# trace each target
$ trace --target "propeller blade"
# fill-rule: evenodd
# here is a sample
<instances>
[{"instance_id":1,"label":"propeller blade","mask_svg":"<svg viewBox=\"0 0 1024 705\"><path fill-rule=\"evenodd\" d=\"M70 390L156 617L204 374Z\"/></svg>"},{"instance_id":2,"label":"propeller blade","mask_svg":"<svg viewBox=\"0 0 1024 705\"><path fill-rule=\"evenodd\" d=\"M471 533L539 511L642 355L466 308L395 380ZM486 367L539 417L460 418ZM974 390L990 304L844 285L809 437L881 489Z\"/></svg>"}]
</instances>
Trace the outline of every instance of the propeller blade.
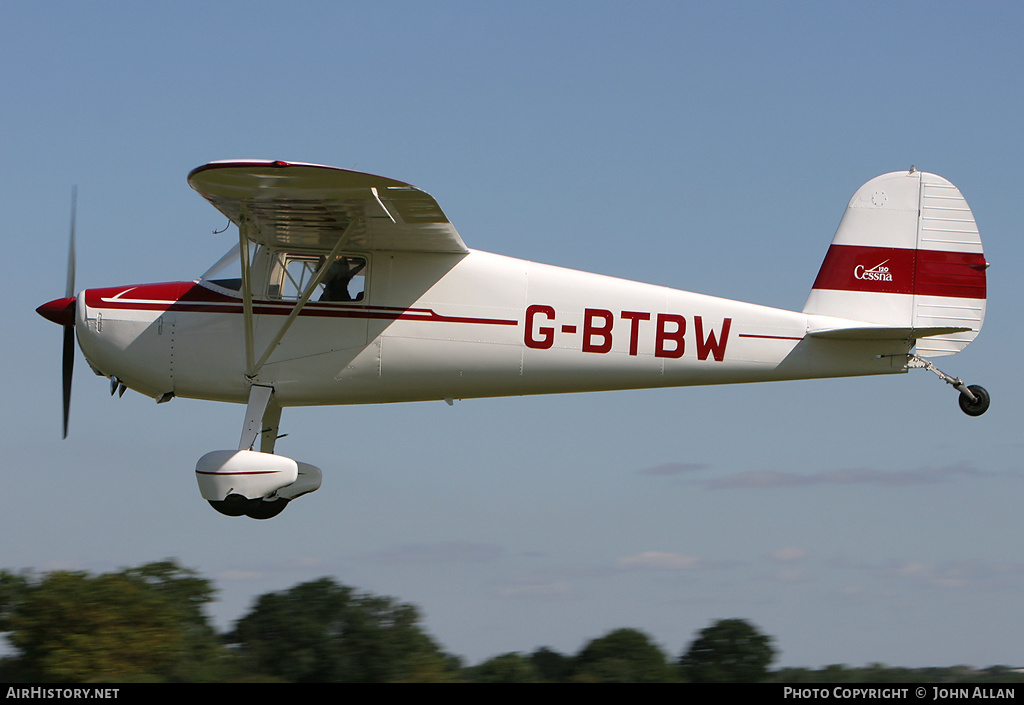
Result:
<instances>
[{"instance_id":1,"label":"propeller blade","mask_svg":"<svg viewBox=\"0 0 1024 705\"><path fill-rule=\"evenodd\" d=\"M70 325L64 324L62 367L63 417L63 439L66 439L68 432L70 403L75 351L75 335L74 320L72 316ZM77 199L77 184L72 191L71 215L66 286L66 298L75 297L75 234Z\"/></svg>"},{"instance_id":2,"label":"propeller blade","mask_svg":"<svg viewBox=\"0 0 1024 705\"><path fill-rule=\"evenodd\" d=\"M63 332L62 374L63 408L63 439L67 437L68 432L70 401L76 342L75 335L76 302L75 289L75 235L77 192L77 185L72 192L71 216L68 259L68 268L66 282L66 294L64 298L53 300L35 309L41 316L62 326ZM115 390L112 385L111 394Z\"/></svg>"},{"instance_id":3,"label":"propeller blade","mask_svg":"<svg viewBox=\"0 0 1024 705\"><path fill-rule=\"evenodd\" d=\"M65 326L63 340L63 434L62 438L66 439L68 433L68 429L70 402L75 350L75 330L73 326Z\"/></svg>"},{"instance_id":4,"label":"propeller blade","mask_svg":"<svg viewBox=\"0 0 1024 705\"><path fill-rule=\"evenodd\" d=\"M73 187L72 195L69 246L65 297L70 297L75 295L75 271L76 267L75 256L75 232L76 218L77 196L77 185Z\"/></svg>"}]
</instances>

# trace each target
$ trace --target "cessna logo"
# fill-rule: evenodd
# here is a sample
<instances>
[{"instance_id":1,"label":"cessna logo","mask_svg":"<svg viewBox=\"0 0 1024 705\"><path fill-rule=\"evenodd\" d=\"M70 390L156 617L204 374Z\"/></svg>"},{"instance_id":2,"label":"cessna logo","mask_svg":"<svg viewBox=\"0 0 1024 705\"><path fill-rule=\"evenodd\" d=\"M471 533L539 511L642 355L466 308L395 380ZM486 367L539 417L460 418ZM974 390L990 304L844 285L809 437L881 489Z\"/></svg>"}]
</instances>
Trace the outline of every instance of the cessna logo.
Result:
<instances>
[{"instance_id":1,"label":"cessna logo","mask_svg":"<svg viewBox=\"0 0 1024 705\"><path fill-rule=\"evenodd\" d=\"M863 265L857 265L854 270L854 277L859 280L881 281L890 282L893 280L889 268L885 266L889 260L887 260L867 270Z\"/></svg>"}]
</instances>

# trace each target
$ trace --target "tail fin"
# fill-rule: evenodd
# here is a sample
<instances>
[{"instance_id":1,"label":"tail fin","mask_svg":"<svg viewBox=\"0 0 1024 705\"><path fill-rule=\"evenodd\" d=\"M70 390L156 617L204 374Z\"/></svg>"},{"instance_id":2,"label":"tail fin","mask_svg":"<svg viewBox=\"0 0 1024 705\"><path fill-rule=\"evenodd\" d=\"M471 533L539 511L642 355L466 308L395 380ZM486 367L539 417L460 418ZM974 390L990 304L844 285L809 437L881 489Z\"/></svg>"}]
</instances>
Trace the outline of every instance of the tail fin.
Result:
<instances>
[{"instance_id":1,"label":"tail fin","mask_svg":"<svg viewBox=\"0 0 1024 705\"><path fill-rule=\"evenodd\" d=\"M918 338L917 353L925 357L954 354L962 349L979 334L984 318L986 302L986 263L976 222L965 199L957 188L944 178L912 169L908 172L896 172L876 177L861 187L850 201L804 307L804 312L848 319L905 331L908 337Z\"/></svg>"}]
</instances>

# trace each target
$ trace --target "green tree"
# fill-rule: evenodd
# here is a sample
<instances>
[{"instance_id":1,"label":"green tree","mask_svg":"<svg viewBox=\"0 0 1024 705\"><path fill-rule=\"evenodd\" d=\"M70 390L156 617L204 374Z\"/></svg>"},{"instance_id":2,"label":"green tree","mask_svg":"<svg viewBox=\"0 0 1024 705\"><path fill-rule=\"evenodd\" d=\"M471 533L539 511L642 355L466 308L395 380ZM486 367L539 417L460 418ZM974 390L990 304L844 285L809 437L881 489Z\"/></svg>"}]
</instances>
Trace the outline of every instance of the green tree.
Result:
<instances>
[{"instance_id":1,"label":"green tree","mask_svg":"<svg viewBox=\"0 0 1024 705\"><path fill-rule=\"evenodd\" d=\"M575 680L586 681L635 683L652 682L670 682L678 679L675 669L669 664L663 651L644 633L635 629L621 628L591 641L576 656L576 667Z\"/></svg>"},{"instance_id":2,"label":"green tree","mask_svg":"<svg viewBox=\"0 0 1024 705\"><path fill-rule=\"evenodd\" d=\"M681 656L679 664L685 678L693 682L759 682L765 680L768 674L768 668L776 653L771 645L771 637L764 635L750 623L741 619L718 620L711 626L701 631L699 636Z\"/></svg>"},{"instance_id":3,"label":"green tree","mask_svg":"<svg viewBox=\"0 0 1024 705\"><path fill-rule=\"evenodd\" d=\"M550 682L562 682L567 680L572 674L574 667L574 659L544 646L536 650L530 655L530 659L543 681Z\"/></svg>"},{"instance_id":4,"label":"green tree","mask_svg":"<svg viewBox=\"0 0 1024 705\"><path fill-rule=\"evenodd\" d=\"M0 573L0 633L10 632L9 619L31 585L31 576L27 573L18 574L3 569Z\"/></svg>"},{"instance_id":5,"label":"green tree","mask_svg":"<svg viewBox=\"0 0 1024 705\"><path fill-rule=\"evenodd\" d=\"M6 672L29 680L78 682L93 680L198 680L195 657L218 658L222 664L228 658L195 602L186 608L172 593L186 575L192 587L203 585L203 595L213 594L207 583L169 561L116 573L94 576L84 572L51 572L37 580L5 573L0 578L0 625L17 654L6 662Z\"/></svg>"},{"instance_id":6,"label":"green tree","mask_svg":"<svg viewBox=\"0 0 1024 705\"><path fill-rule=\"evenodd\" d=\"M525 657L517 652L511 652L493 657L472 668L466 669L466 676L471 682L484 683L536 683L542 680L540 673L529 657Z\"/></svg>"},{"instance_id":7,"label":"green tree","mask_svg":"<svg viewBox=\"0 0 1024 705\"><path fill-rule=\"evenodd\" d=\"M220 637L209 622L204 611L205 606L214 600L216 591L211 582L191 570L180 566L170 559L124 570L123 575L146 586L153 593L160 596L178 615L178 624L181 634L183 651L181 657L167 672L172 680L186 682L203 682L223 680L232 677L235 671L234 659L221 642Z\"/></svg>"},{"instance_id":8,"label":"green tree","mask_svg":"<svg viewBox=\"0 0 1024 705\"><path fill-rule=\"evenodd\" d=\"M391 598L358 593L327 578L321 578L283 591L260 596L252 610L238 621L229 639L235 645L246 669L251 672L272 675L294 682L361 682L436 681L453 679L456 673L451 658L445 655L419 625L419 613L413 605L399 603Z\"/></svg>"}]
</instances>

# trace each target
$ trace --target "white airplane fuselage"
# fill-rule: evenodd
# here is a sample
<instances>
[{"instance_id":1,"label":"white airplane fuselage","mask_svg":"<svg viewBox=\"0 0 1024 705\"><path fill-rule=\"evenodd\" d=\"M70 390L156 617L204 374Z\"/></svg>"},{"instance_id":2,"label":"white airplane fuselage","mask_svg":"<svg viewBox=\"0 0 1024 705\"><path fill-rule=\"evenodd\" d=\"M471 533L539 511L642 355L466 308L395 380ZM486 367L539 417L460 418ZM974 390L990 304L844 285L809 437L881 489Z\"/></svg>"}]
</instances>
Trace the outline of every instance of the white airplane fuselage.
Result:
<instances>
[{"instance_id":1,"label":"white airplane fuselage","mask_svg":"<svg viewBox=\"0 0 1024 705\"><path fill-rule=\"evenodd\" d=\"M567 269L472 250L467 254L396 252L352 253L368 261L364 299L350 302L308 302L254 379L246 379L242 295L204 280L84 290L78 296L75 327L81 348L94 369L154 398L174 396L246 403L251 383L271 386L280 406L398 402L697 385L905 372L912 340L834 340L807 336L808 331L828 326L829 317L788 311ZM257 356L271 342L293 308L292 302L257 295L253 301L254 343Z\"/></svg>"},{"instance_id":2,"label":"white airplane fuselage","mask_svg":"<svg viewBox=\"0 0 1024 705\"><path fill-rule=\"evenodd\" d=\"M75 339L95 372L111 379L111 393L130 388L164 402L176 396L246 404L238 448L209 451L197 461L195 472L201 496L222 514L268 520L293 500L320 488L323 473L316 466L274 453L283 407L444 400L900 373L912 367L929 369L957 391L962 412L978 417L990 407L988 391L940 371L928 358L958 353L980 333L987 306L986 261L974 216L959 189L942 177L913 169L880 175L861 186L849 203L800 313L530 262L469 249L432 196L402 181L320 165L260 160L209 162L189 173L189 184L238 228L238 245L199 280L74 291L74 215L72 221L66 294L36 310L64 328L63 416L66 437Z\"/></svg>"}]
</instances>

